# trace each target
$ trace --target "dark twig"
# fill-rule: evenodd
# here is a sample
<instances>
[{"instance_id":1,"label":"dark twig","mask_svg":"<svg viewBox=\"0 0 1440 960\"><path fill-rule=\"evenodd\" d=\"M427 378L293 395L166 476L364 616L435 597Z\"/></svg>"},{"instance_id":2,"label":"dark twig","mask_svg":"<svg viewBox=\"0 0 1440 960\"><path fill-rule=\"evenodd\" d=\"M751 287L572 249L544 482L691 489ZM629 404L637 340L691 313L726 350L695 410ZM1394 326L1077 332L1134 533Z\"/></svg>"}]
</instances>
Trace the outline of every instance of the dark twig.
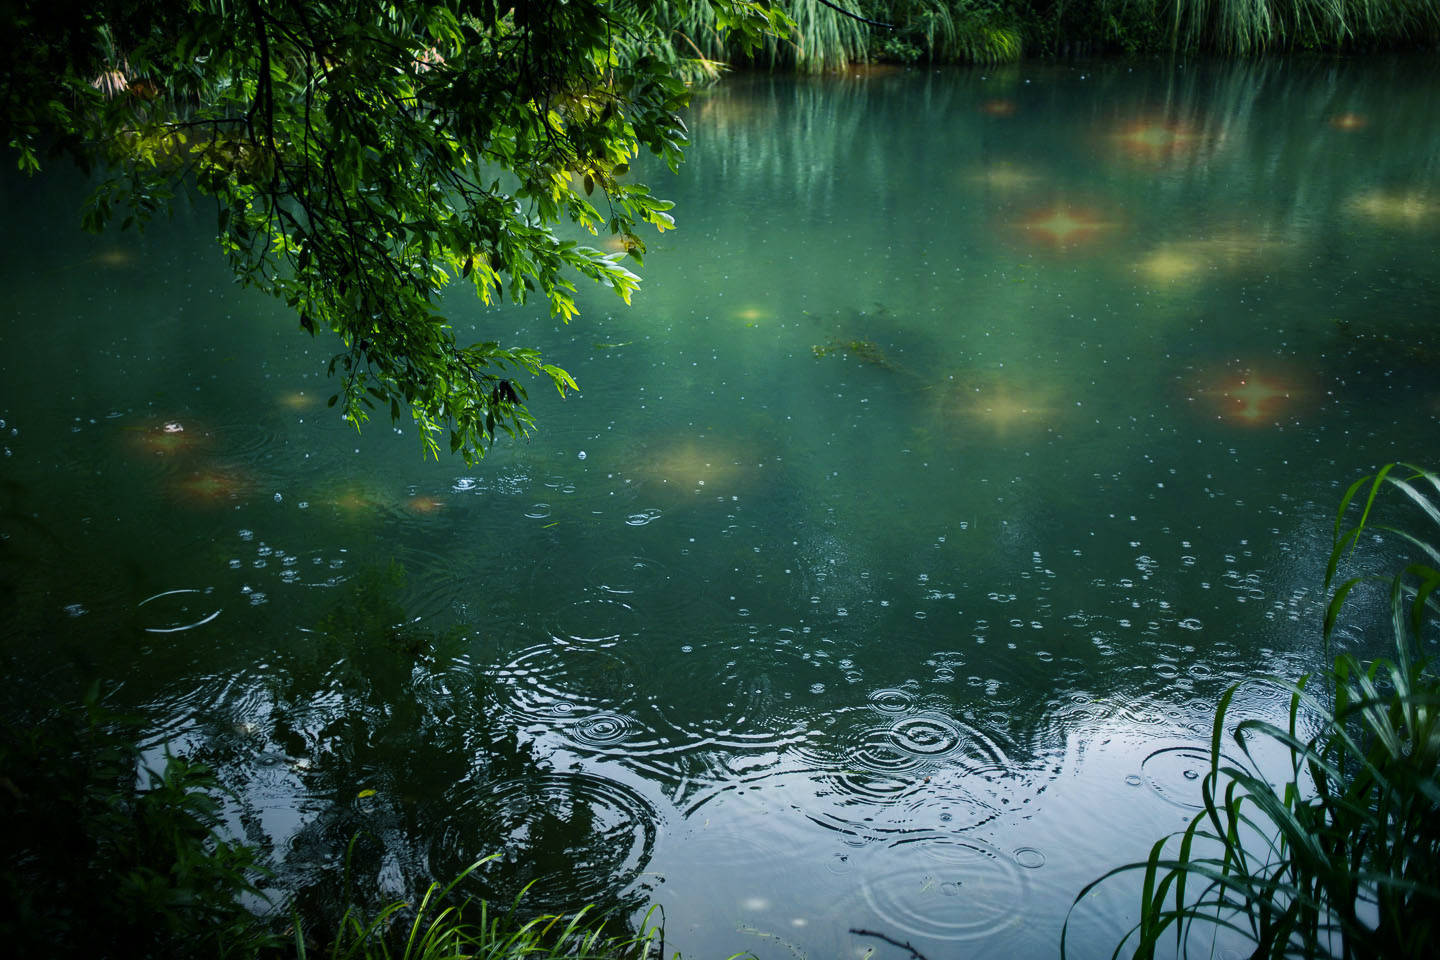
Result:
<instances>
[{"instance_id":1,"label":"dark twig","mask_svg":"<svg viewBox=\"0 0 1440 960\"><path fill-rule=\"evenodd\" d=\"M818 0L819 3L832 9L844 16L872 26L892 30L896 29L894 25L867 18L847 10L839 6L830 0Z\"/></svg>"},{"instance_id":2,"label":"dark twig","mask_svg":"<svg viewBox=\"0 0 1440 960\"><path fill-rule=\"evenodd\" d=\"M900 942L883 933L862 929L850 928L849 932L856 935L877 938L891 945L907 950L915 960L928 960L921 953L908 942Z\"/></svg>"}]
</instances>

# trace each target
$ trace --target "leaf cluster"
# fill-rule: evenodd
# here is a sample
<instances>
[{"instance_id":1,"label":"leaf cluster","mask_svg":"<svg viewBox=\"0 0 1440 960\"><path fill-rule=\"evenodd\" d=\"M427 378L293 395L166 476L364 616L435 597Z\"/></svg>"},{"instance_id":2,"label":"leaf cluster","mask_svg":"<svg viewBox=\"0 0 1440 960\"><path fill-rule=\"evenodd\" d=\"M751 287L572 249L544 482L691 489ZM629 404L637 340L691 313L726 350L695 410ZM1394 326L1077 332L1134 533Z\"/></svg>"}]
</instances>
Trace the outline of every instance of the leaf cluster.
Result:
<instances>
[{"instance_id":1,"label":"leaf cluster","mask_svg":"<svg viewBox=\"0 0 1440 960\"><path fill-rule=\"evenodd\" d=\"M508 909L498 909L486 900L459 899L455 889L494 856L473 863L445 885L432 881L415 906L403 900L391 901L372 914L352 905L347 908L325 955L334 960L460 960L471 958L494 960L569 958L573 960L623 960L663 955L663 927L653 922L655 907L645 915L636 934L620 936L611 932L611 918L585 907L569 914L545 914L521 921L521 901L529 887L516 896ZM296 955L302 960L308 956L304 931L297 917L294 927Z\"/></svg>"},{"instance_id":2,"label":"leaf cluster","mask_svg":"<svg viewBox=\"0 0 1440 960\"><path fill-rule=\"evenodd\" d=\"M442 307L451 284L468 285L485 305L544 297L553 315L566 322L577 314L575 276L597 281L628 302L640 280L622 261L644 258L640 227L671 228L670 206L628 175L642 148L674 168L682 159L687 133L678 115L690 93L646 4L632 0L408 0L377 5L340 0L149 0L136 4L21 3L3 25L11 66L0 78L0 135L17 153L20 168L34 172L47 152L66 154L104 174L85 211L85 226L97 230L123 212L123 225L145 222L190 190L215 198L219 242L240 280L283 299L309 333L331 330L341 345L329 368L343 383L332 400L357 427L378 407L395 421L408 409L428 454L445 445L469 459L480 456L498 433L525 435L533 425L521 377L540 377L564 395L579 389L572 376L531 349L487 340L462 346ZM747 0L697 0L742 50L785 23L767 4ZM612 254L555 234L564 222L619 237L623 249Z\"/></svg>"}]
</instances>

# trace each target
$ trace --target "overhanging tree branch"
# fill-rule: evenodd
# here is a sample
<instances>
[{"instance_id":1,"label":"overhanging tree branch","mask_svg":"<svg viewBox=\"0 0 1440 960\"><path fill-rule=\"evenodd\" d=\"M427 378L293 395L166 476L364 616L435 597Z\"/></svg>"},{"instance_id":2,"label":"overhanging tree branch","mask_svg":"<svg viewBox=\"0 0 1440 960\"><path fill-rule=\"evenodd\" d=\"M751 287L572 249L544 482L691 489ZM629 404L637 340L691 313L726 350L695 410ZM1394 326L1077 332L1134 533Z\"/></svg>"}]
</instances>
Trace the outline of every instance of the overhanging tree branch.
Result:
<instances>
[{"instance_id":1,"label":"overhanging tree branch","mask_svg":"<svg viewBox=\"0 0 1440 960\"><path fill-rule=\"evenodd\" d=\"M871 26L892 30L896 29L895 25L868 18L845 9L830 0L816 0L821 4L837 12L846 17Z\"/></svg>"},{"instance_id":2,"label":"overhanging tree branch","mask_svg":"<svg viewBox=\"0 0 1440 960\"><path fill-rule=\"evenodd\" d=\"M24 169L38 169L37 147L52 146L106 171L85 218L96 229L126 202L140 224L179 191L196 190L217 200L219 242L238 280L285 300L306 332L336 336L337 406L358 426L378 400L394 418L409 409L425 453L438 454L442 442L469 459L481 456L498 432L525 435L533 426L517 371L548 380L562 395L578 388L571 376L532 349L484 340L464 346L442 308L448 283L467 281L486 304L541 296L564 322L577 315L575 276L597 281L628 301L640 281L617 255L555 236L564 222L619 236L638 263L640 224L669 229L669 205L623 177L643 148L673 167L681 161L686 137L678 115L690 96L677 62L654 54L669 41L650 4L535 0L502 8L454 0L402 0L371 6L344 0L143 0L96 7L60 34L39 0L19 0L1 82L0 144L14 140ZM772 1L697 0L724 12L729 40L744 54L791 23ZM130 65L144 70L145 91L92 87L97 70L111 69L106 39L125 34ZM23 66L34 49L46 52L45 69Z\"/></svg>"}]
</instances>

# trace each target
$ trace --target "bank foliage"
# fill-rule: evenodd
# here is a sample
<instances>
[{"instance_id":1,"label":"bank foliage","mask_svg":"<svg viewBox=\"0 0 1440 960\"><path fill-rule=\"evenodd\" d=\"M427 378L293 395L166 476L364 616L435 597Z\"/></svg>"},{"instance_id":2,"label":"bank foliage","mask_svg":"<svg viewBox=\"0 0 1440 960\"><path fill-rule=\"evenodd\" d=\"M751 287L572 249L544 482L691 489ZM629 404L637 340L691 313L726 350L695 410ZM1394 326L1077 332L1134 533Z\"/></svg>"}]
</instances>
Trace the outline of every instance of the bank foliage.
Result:
<instances>
[{"instance_id":1,"label":"bank foliage","mask_svg":"<svg viewBox=\"0 0 1440 960\"><path fill-rule=\"evenodd\" d=\"M702 14L683 19L660 13L682 47L699 51L707 58L770 68L777 65L815 72L869 63L911 64L954 63L998 64L1033 56L1169 54L1173 53L1239 56L1302 51L1349 52L1434 45L1440 38L1440 0L997 0L834 0L833 6L816 0L783 0L780 4L797 26L789 36L770 37L756 54L747 56L716 38Z\"/></svg>"}]
</instances>

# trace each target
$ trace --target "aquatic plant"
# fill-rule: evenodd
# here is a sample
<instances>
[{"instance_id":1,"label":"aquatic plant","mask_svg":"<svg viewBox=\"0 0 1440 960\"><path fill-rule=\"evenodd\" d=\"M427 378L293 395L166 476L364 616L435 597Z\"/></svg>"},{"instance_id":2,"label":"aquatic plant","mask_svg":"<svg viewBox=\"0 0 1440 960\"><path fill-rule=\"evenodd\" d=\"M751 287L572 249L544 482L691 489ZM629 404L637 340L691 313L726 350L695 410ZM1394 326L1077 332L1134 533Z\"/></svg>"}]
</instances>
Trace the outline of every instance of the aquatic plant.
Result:
<instances>
[{"instance_id":1,"label":"aquatic plant","mask_svg":"<svg viewBox=\"0 0 1440 960\"><path fill-rule=\"evenodd\" d=\"M1217 705L1211 738L1210 769L1201 782L1203 808L1183 831L1155 842L1146 861L1116 868L1087 886L1075 900L1076 906L1098 885L1118 875L1142 873L1141 916L1114 951L1116 957L1133 945L1133 957L1149 957L1172 938L1180 956L1235 939L1254 957L1413 957L1433 955L1440 908L1440 680L1421 650L1435 640L1440 576L1440 475L1408 464L1391 464L1351 485L1340 503L1325 583L1330 589L1341 562L1353 554L1366 530L1377 531L1420 553L1422 561L1407 561L1397 574L1355 576L1335 585L1322 625L1327 651L1347 598L1361 585L1379 580L1387 586L1394 655L1363 663L1347 652L1335 658L1326 697L1307 679L1253 678L1231 686ZM1250 684L1281 691L1289 698L1288 720L1283 727L1255 717L1241 720L1230 735L1240 752L1221 753L1235 695ZM1403 526L1377 525L1370 520L1380 492L1401 490L1432 527L1430 540ZM1289 759L1278 775L1259 756L1276 749ZM1346 528L1346 515L1353 504L1360 508L1359 522Z\"/></svg>"}]
</instances>

